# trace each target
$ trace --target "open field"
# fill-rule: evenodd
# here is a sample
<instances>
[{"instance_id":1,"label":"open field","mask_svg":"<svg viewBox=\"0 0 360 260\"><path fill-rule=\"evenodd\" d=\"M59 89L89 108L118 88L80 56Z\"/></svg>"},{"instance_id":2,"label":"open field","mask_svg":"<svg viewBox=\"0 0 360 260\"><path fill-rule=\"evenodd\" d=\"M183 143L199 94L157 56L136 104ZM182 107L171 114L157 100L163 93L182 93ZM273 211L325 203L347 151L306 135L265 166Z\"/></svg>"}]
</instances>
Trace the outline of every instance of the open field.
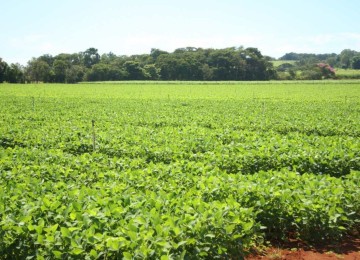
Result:
<instances>
[{"instance_id":1,"label":"open field","mask_svg":"<svg viewBox=\"0 0 360 260\"><path fill-rule=\"evenodd\" d=\"M360 70L352 69L336 69L336 74L339 79L360 79Z\"/></svg>"},{"instance_id":2,"label":"open field","mask_svg":"<svg viewBox=\"0 0 360 260\"><path fill-rule=\"evenodd\" d=\"M271 62L273 63L274 67L278 67L283 64L285 63L294 64L296 63L296 60L272 60Z\"/></svg>"},{"instance_id":3,"label":"open field","mask_svg":"<svg viewBox=\"0 0 360 260\"><path fill-rule=\"evenodd\" d=\"M161 259L242 258L255 247L260 247L270 242L297 239L312 245L338 240L348 235L359 236L360 212L360 81L336 81L298 82L230 82L224 83L198 82L169 83L136 82L68 85L56 84L0 85L0 259L25 259L28 255L40 259L145 259Z\"/></svg>"}]
</instances>

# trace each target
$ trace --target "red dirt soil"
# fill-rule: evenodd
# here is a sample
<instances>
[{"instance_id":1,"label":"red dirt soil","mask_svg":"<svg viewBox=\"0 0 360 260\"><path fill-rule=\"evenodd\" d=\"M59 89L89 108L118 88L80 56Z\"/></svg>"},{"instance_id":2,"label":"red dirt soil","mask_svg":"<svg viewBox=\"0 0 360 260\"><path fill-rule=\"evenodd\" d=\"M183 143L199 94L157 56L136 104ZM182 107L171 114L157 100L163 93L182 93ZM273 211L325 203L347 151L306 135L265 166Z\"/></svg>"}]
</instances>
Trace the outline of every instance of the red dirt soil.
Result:
<instances>
[{"instance_id":1,"label":"red dirt soil","mask_svg":"<svg viewBox=\"0 0 360 260\"><path fill-rule=\"evenodd\" d=\"M260 253L250 255L244 258L247 260L328 260L332 259L343 260L360 260L360 239L352 237L353 238L348 238L338 243L331 245L323 245L314 247L310 247L298 241L294 241L280 247L271 247Z\"/></svg>"}]
</instances>

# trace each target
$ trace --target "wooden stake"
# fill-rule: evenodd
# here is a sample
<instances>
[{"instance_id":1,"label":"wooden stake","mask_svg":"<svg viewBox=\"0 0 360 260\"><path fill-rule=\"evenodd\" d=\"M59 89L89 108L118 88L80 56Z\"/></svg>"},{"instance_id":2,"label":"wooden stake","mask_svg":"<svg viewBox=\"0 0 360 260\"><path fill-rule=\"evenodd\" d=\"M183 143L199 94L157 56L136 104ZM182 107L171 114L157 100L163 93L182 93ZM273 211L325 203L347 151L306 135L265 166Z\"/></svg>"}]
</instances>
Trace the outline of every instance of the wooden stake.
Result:
<instances>
[{"instance_id":1,"label":"wooden stake","mask_svg":"<svg viewBox=\"0 0 360 260\"><path fill-rule=\"evenodd\" d=\"M95 127L95 121L93 118L92 123L93 137L93 151L97 150L96 149L96 142Z\"/></svg>"}]
</instances>

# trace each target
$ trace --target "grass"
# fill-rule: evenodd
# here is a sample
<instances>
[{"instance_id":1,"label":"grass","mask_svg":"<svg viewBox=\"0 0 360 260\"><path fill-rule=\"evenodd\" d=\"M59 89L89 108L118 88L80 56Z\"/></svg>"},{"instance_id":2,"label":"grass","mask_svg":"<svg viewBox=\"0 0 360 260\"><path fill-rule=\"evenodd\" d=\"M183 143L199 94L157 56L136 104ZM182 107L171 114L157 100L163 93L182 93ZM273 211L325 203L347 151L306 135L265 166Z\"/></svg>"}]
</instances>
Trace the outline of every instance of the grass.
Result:
<instances>
[{"instance_id":1,"label":"grass","mask_svg":"<svg viewBox=\"0 0 360 260\"><path fill-rule=\"evenodd\" d=\"M270 61L272 62L274 67L278 67L283 64L285 63L289 63L293 65L295 64L296 60L272 60L274 61Z\"/></svg>"},{"instance_id":2,"label":"grass","mask_svg":"<svg viewBox=\"0 0 360 260\"><path fill-rule=\"evenodd\" d=\"M337 78L342 79L360 79L360 70L352 69L336 69L336 74Z\"/></svg>"}]
</instances>

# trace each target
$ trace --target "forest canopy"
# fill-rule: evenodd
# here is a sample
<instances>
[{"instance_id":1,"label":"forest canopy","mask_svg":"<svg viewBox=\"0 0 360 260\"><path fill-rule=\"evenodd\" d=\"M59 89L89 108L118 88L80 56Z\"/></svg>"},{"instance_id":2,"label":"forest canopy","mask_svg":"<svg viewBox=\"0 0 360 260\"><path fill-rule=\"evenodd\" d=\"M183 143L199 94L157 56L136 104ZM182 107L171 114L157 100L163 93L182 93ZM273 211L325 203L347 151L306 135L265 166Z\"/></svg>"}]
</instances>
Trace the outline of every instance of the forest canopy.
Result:
<instances>
[{"instance_id":1,"label":"forest canopy","mask_svg":"<svg viewBox=\"0 0 360 260\"><path fill-rule=\"evenodd\" d=\"M172 52L168 52L155 48L148 54L125 56L127 55L116 55L111 52L100 55L96 48L90 48L85 51L71 54L63 53L54 56L47 54L31 59L25 67L17 63L13 64L8 64L0 58L0 83L5 82L14 83L37 82L62 83L74 83L84 81L111 81L134 80L174 80L199 81L203 80L212 81L238 81L290 79L318 79L335 78L335 68L346 68L360 69L360 52L346 49L339 54L326 54L288 53L278 59L282 63L278 66L274 66L274 59L264 55L256 48L233 47L221 49L207 49L191 47L185 48L179 48Z\"/></svg>"}]
</instances>

